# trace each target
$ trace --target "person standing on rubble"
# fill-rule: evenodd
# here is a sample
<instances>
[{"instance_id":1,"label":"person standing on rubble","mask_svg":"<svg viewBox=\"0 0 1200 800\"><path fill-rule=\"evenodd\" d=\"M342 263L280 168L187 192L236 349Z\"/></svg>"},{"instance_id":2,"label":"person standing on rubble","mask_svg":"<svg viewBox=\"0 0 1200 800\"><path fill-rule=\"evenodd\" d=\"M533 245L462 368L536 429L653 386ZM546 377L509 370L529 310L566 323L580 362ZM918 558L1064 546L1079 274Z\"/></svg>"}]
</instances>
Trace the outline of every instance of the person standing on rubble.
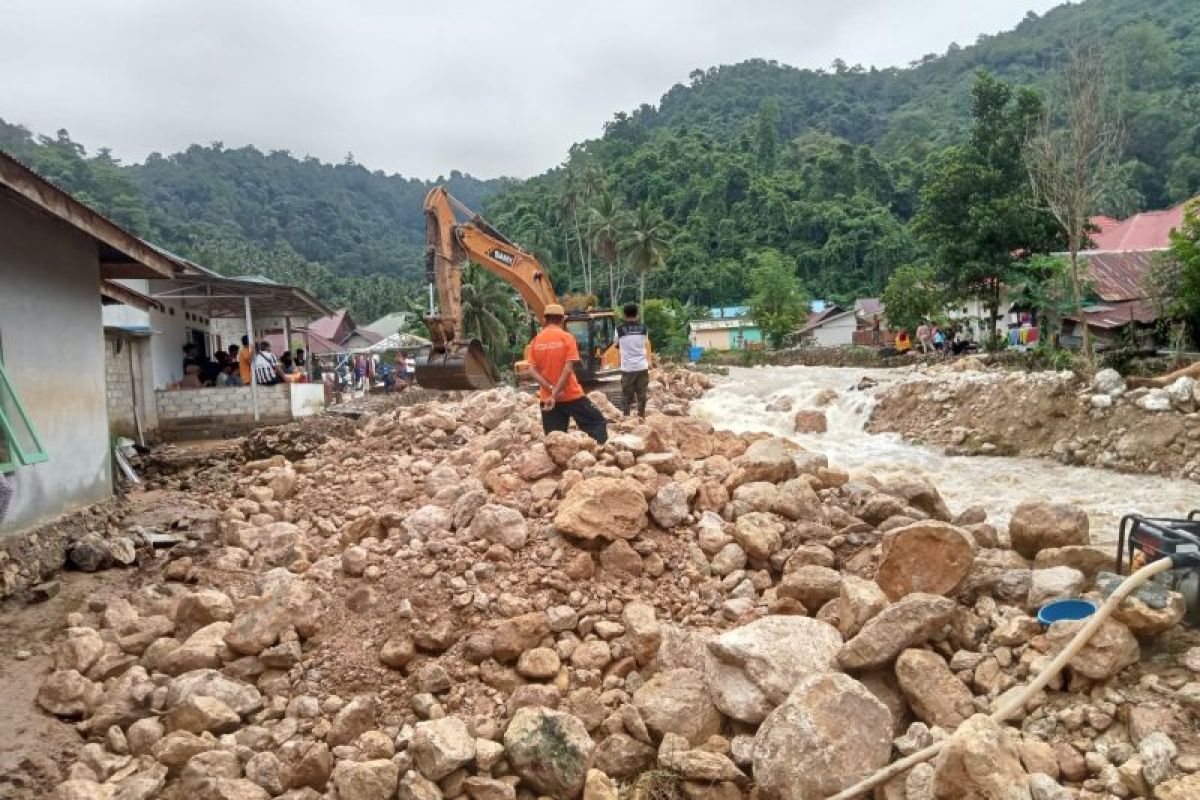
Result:
<instances>
[{"instance_id":1,"label":"person standing on rubble","mask_svg":"<svg viewBox=\"0 0 1200 800\"><path fill-rule=\"evenodd\" d=\"M631 303L623 307L624 322L616 328L615 338L620 358L621 385L624 416L630 416L636 404L637 415L644 419L646 415L648 385L649 353L649 342L648 331L645 324L639 320L639 309L637 304Z\"/></svg>"},{"instance_id":2,"label":"person standing on rubble","mask_svg":"<svg viewBox=\"0 0 1200 800\"><path fill-rule=\"evenodd\" d=\"M533 339L528 347L529 373L538 384L543 428L545 433L568 430L570 420L574 419L578 428L602 445L607 441L607 423L603 415L586 396L574 372L574 364L581 362L576 339L564 329L565 311L560 304L549 304L545 310L545 326Z\"/></svg>"}]
</instances>

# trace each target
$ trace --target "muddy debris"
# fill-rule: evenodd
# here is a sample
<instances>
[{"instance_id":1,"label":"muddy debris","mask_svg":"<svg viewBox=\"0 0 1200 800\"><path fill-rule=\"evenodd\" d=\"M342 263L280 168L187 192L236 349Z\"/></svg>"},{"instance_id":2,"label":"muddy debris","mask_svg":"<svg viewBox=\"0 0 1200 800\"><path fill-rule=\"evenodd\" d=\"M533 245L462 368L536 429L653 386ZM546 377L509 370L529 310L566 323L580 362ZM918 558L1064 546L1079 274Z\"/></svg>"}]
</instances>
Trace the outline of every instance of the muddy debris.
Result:
<instances>
[{"instance_id":1,"label":"muddy debris","mask_svg":"<svg viewBox=\"0 0 1200 800\"><path fill-rule=\"evenodd\" d=\"M225 466L230 480L203 488L216 524L143 565L143 580L112 596L95 597L68 615L36 701L43 710L74 724L86 742L39 798L495 799L657 797L819 799L847 787L888 762L962 731L941 757L893 779L877 798L1192 798L1200 767L1200 641L1179 623L1180 598L1166 586L1134 599L1010 725L986 719L999 699L1034 675L1072 635L1070 622L1043 629L1032 616L1042 599L1069 594L1101 600L1110 586L1071 509L1032 504L980 541L985 512L952 515L935 487L915 475L854 479L786 439L717 431L685 411L710 385L705 375L674 368L656 373L648 419L615 422L604 447L575 432L543 438L533 398L503 388L320 423L303 433L274 430L254 435Z\"/></svg>"}]
</instances>

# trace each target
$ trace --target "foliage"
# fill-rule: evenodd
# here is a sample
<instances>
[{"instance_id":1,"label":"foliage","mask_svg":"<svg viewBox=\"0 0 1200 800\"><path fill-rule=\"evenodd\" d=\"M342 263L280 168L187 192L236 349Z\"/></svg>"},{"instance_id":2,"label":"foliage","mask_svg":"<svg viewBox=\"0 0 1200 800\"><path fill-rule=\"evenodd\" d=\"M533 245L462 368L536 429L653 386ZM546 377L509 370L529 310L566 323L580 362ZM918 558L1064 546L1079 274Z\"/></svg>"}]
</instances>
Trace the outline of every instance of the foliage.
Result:
<instances>
[{"instance_id":1,"label":"foliage","mask_svg":"<svg viewBox=\"0 0 1200 800\"><path fill-rule=\"evenodd\" d=\"M690 317L689 310L675 300L651 299L646 301L641 308L642 320L646 324L654 353L665 356L679 356L685 354L688 348L688 322Z\"/></svg>"},{"instance_id":2,"label":"foliage","mask_svg":"<svg viewBox=\"0 0 1200 800\"><path fill-rule=\"evenodd\" d=\"M520 315L516 300L511 288L475 264L468 264L463 270L462 293L461 297L462 307L463 330L466 335L480 340L492 363L502 365L511 361L516 349L516 335L519 324Z\"/></svg>"},{"instance_id":3,"label":"foliage","mask_svg":"<svg viewBox=\"0 0 1200 800\"><path fill-rule=\"evenodd\" d=\"M750 314L769 342L777 348L783 345L786 338L797 330L807 317L810 301L806 290L797 278L794 267L788 263L777 250L763 250L751 255L748 260L750 266L749 281L752 294L748 302Z\"/></svg>"},{"instance_id":4,"label":"foliage","mask_svg":"<svg viewBox=\"0 0 1200 800\"><path fill-rule=\"evenodd\" d=\"M671 230L658 211L644 201L630 218L618 244L618 249L631 271L639 279L639 303L644 304L646 277L653 270L662 266L670 252L671 242Z\"/></svg>"},{"instance_id":5,"label":"foliage","mask_svg":"<svg viewBox=\"0 0 1200 800\"><path fill-rule=\"evenodd\" d=\"M929 248L938 278L958 295L983 297L991 310L993 331L999 311L999 287L1017 253L1047 252L1054 244L1053 218L1036 208L1023 163L1023 150L1027 132L1041 114L1041 100L1029 89L1016 89L984 72L979 72L972 90L972 123L967 141L933 157L920 197L921 206L914 220L914 229Z\"/></svg>"},{"instance_id":6,"label":"foliage","mask_svg":"<svg viewBox=\"0 0 1200 800\"><path fill-rule=\"evenodd\" d=\"M1160 269L1159 275L1168 274L1167 285L1160 287L1167 299L1164 310L1169 317L1186 325L1194 342L1200 340L1200 200L1185 206L1183 223L1180 229L1171 233L1170 255L1165 268Z\"/></svg>"},{"instance_id":7,"label":"foliage","mask_svg":"<svg viewBox=\"0 0 1200 800\"><path fill-rule=\"evenodd\" d=\"M906 330L913 334L922 320L933 317L945 307L945 297L936 281L933 269L927 265L907 265L895 270L882 295L884 307L889 329L895 331Z\"/></svg>"},{"instance_id":8,"label":"foliage","mask_svg":"<svg viewBox=\"0 0 1200 800\"><path fill-rule=\"evenodd\" d=\"M1014 304L1038 311L1043 343L1049 339L1048 334L1059 332L1062 318L1076 310L1073 292L1073 285L1070 263L1060 256L1038 255L1014 262L1005 280L1009 299ZM1082 296L1086 297L1092 293L1089 281L1081 280L1080 287Z\"/></svg>"}]
</instances>

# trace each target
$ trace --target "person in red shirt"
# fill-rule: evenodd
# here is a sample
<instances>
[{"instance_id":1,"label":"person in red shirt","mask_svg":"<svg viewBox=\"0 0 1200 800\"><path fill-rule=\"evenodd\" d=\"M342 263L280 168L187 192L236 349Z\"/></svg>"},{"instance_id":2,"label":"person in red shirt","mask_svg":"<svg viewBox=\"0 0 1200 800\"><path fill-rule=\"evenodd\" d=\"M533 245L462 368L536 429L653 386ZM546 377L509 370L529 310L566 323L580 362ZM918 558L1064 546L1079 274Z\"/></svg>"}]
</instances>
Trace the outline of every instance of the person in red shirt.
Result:
<instances>
[{"instance_id":1,"label":"person in red shirt","mask_svg":"<svg viewBox=\"0 0 1200 800\"><path fill-rule=\"evenodd\" d=\"M545 308L545 326L531 342L528 349L529 372L538 384L543 430L547 434L553 431L567 431L570 420L574 419L579 429L601 444L607 441L607 423L603 415L585 395L574 372L574 363L582 361L575 338L564 329L565 311L561 305L551 304Z\"/></svg>"}]
</instances>

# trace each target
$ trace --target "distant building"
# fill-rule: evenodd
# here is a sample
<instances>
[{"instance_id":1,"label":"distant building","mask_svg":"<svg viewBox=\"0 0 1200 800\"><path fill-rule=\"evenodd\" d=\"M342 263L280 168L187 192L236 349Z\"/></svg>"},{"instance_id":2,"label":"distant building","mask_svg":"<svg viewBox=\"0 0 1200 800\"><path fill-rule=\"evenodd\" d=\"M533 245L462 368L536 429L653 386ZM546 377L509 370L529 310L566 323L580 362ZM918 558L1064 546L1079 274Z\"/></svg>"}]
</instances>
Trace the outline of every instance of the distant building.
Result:
<instances>
[{"instance_id":1,"label":"distant building","mask_svg":"<svg viewBox=\"0 0 1200 800\"><path fill-rule=\"evenodd\" d=\"M853 343L854 332L858 329L858 317L854 308L847 309L837 305L828 305L822 310L811 314L799 332L801 343L823 347L834 347L847 346Z\"/></svg>"},{"instance_id":2,"label":"distant building","mask_svg":"<svg viewBox=\"0 0 1200 800\"><path fill-rule=\"evenodd\" d=\"M689 340L692 346L708 350L722 350L759 349L763 348L763 335L760 328L748 315L748 308L744 306L733 306L709 309L709 319L697 320L689 323Z\"/></svg>"},{"instance_id":3,"label":"distant building","mask_svg":"<svg viewBox=\"0 0 1200 800\"><path fill-rule=\"evenodd\" d=\"M357 325L348 309L342 308L329 315L310 322L307 327L309 331L327 341L333 343L344 352L362 349L379 342L384 336Z\"/></svg>"},{"instance_id":4,"label":"distant building","mask_svg":"<svg viewBox=\"0 0 1200 800\"><path fill-rule=\"evenodd\" d=\"M362 330L375 334L382 338L386 338L401 331L409 325L413 315L408 312L393 312L382 317L367 325L363 326Z\"/></svg>"}]
</instances>

